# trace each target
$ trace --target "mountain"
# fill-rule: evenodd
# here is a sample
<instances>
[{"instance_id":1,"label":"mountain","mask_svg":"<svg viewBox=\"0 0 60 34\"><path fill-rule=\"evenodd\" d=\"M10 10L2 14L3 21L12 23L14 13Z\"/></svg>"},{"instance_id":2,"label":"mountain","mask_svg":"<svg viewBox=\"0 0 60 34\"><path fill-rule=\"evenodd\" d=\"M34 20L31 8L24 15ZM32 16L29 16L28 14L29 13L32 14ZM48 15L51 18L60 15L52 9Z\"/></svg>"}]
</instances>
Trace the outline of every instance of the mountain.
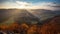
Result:
<instances>
[{"instance_id":1,"label":"mountain","mask_svg":"<svg viewBox=\"0 0 60 34\"><path fill-rule=\"evenodd\" d=\"M15 21L20 22L18 23L22 23L26 22L28 24L37 24L39 22L39 18L38 18L31 13L24 9L25 10L20 10L20 14L19 12L16 16L15 14L16 18L15 16Z\"/></svg>"},{"instance_id":2,"label":"mountain","mask_svg":"<svg viewBox=\"0 0 60 34\"><path fill-rule=\"evenodd\" d=\"M51 18L57 15L60 15L60 11L56 10L56 11L49 10L41 9L37 9L33 10L30 11L33 11L34 16L35 15L39 18L40 18L41 21Z\"/></svg>"},{"instance_id":3,"label":"mountain","mask_svg":"<svg viewBox=\"0 0 60 34\"><path fill-rule=\"evenodd\" d=\"M0 23L4 23L8 24L16 22L21 23L27 22L25 23L30 24L35 24L39 23L40 24L44 22L42 21L45 21L51 18L52 18L57 15L60 15L60 11L55 11L42 9L28 9L30 10L24 9L0 9Z\"/></svg>"},{"instance_id":4,"label":"mountain","mask_svg":"<svg viewBox=\"0 0 60 34\"><path fill-rule=\"evenodd\" d=\"M37 24L39 22L39 18L38 18L29 12L25 9L1 9L0 12L0 17L1 15L0 19L0 23L7 24L14 23L15 22L22 23L26 22L28 24Z\"/></svg>"},{"instance_id":5,"label":"mountain","mask_svg":"<svg viewBox=\"0 0 60 34\"><path fill-rule=\"evenodd\" d=\"M36 34L60 34L60 11L51 11L51 10L44 10L44 9L33 9L33 10L26 10L26 9L2 9L0 10L0 30L4 32L2 32L3 34L5 32L9 34L10 34L10 33L13 34L13 33L16 33L16 34L18 33L21 34L21 33L31 33L32 32L32 33L36 33ZM9 26L8 25L9 25ZM32 31L33 30L33 31ZM1 33L1 32L0 33Z\"/></svg>"},{"instance_id":6,"label":"mountain","mask_svg":"<svg viewBox=\"0 0 60 34\"><path fill-rule=\"evenodd\" d=\"M52 18L51 19L46 21L41 27L41 30L42 34L58 34L60 33L60 15L59 15L57 16L56 16ZM49 33L49 32L50 32L51 33Z\"/></svg>"}]
</instances>

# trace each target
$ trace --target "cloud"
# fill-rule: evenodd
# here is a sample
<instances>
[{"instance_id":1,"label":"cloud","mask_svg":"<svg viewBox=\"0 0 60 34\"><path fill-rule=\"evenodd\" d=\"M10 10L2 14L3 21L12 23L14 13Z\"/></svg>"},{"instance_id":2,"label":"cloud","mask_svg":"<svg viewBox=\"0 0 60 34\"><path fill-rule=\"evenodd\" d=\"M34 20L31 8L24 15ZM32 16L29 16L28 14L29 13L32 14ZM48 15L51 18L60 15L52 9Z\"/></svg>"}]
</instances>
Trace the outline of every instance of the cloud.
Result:
<instances>
[{"instance_id":1,"label":"cloud","mask_svg":"<svg viewBox=\"0 0 60 34\"><path fill-rule=\"evenodd\" d=\"M53 7L60 8L60 4L55 4L53 5L50 6Z\"/></svg>"},{"instance_id":2,"label":"cloud","mask_svg":"<svg viewBox=\"0 0 60 34\"><path fill-rule=\"evenodd\" d=\"M52 2L40 2L36 3L33 7L33 8L42 9L54 10L59 10L60 8L60 4Z\"/></svg>"},{"instance_id":3,"label":"cloud","mask_svg":"<svg viewBox=\"0 0 60 34\"><path fill-rule=\"evenodd\" d=\"M10 2L3 2L5 3L0 3L0 9L5 9L14 8L18 8L18 5L16 3Z\"/></svg>"},{"instance_id":4,"label":"cloud","mask_svg":"<svg viewBox=\"0 0 60 34\"><path fill-rule=\"evenodd\" d=\"M16 3L20 5L21 6L29 6L31 4L27 2L16 1Z\"/></svg>"},{"instance_id":5,"label":"cloud","mask_svg":"<svg viewBox=\"0 0 60 34\"><path fill-rule=\"evenodd\" d=\"M26 2L17 1L15 2L8 2L0 3L0 9L3 8L8 8L6 9L11 8L16 8L21 9L28 8L32 5L30 3Z\"/></svg>"},{"instance_id":6,"label":"cloud","mask_svg":"<svg viewBox=\"0 0 60 34\"><path fill-rule=\"evenodd\" d=\"M8 1L9 0L0 0L0 4L2 2Z\"/></svg>"},{"instance_id":7,"label":"cloud","mask_svg":"<svg viewBox=\"0 0 60 34\"><path fill-rule=\"evenodd\" d=\"M60 10L59 6L60 8L60 4L52 2L42 2L34 3L30 3L21 1L17 1L15 2L8 2L2 3L0 4L0 8L12 8L25 9L42 9L55 10Z\"/></svg>"}]
</instances>

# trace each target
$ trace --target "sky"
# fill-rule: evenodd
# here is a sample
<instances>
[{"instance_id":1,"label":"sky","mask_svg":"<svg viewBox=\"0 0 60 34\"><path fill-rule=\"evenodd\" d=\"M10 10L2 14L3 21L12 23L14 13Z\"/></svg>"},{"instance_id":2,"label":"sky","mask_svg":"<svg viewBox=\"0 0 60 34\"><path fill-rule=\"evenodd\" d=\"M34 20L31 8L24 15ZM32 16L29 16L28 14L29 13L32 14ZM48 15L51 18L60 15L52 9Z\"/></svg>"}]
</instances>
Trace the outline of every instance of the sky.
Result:
<instances>
[{"instance_id":1,"label":"sky","mask_svg":"<svg viewBox=\"0 0 60 34\"><path fill-rule=\"evenodd\" d=\"M7 9L12 8L25 9L46 9L55 10L59 10L60 8L60 1L59 3L60 0L0 0L0 9L4 8Z\"/></svg>"}]
</instances>

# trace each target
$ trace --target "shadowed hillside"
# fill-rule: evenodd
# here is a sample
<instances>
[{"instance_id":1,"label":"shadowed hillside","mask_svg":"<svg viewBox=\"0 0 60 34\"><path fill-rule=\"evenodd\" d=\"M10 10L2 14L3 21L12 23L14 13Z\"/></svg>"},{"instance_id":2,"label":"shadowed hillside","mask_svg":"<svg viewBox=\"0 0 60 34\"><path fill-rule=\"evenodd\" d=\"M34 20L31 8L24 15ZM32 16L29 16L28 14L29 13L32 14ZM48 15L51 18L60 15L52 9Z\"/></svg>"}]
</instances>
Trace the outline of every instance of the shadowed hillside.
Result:
<instances>
[{"instance_id":1,"label":"shadowed hillside","mask_svg":"<svg viewBox=\"0 0 60 34\"><path fill-rule=\"evenodd\" d=\"M42 34L60 34L60 15L58 16L56 16L49 20L48 22L48 19L46 23L42 25L41 30Z\"/></svg>"}]
</instances>

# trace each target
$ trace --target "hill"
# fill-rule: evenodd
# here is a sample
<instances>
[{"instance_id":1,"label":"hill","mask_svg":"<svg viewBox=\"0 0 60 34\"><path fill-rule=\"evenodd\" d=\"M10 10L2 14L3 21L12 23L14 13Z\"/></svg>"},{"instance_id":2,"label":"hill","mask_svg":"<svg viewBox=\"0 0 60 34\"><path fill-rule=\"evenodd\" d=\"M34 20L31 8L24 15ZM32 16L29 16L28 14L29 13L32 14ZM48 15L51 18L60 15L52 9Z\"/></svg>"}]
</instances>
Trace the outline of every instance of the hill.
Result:
<instances>
[{"instance_id":1,"label":"hill","mask_svg":"<svg viewBox=\"0 0 60 34\"><path fill-rule=\"evenodd\" d=\"M42 34L60 34L60 15L58 16L56 16L49 20L48 22L48 19L45 23L45 25L44 23L42 27L41 25L41 30Z\"/></svg>"}]
</instances>

